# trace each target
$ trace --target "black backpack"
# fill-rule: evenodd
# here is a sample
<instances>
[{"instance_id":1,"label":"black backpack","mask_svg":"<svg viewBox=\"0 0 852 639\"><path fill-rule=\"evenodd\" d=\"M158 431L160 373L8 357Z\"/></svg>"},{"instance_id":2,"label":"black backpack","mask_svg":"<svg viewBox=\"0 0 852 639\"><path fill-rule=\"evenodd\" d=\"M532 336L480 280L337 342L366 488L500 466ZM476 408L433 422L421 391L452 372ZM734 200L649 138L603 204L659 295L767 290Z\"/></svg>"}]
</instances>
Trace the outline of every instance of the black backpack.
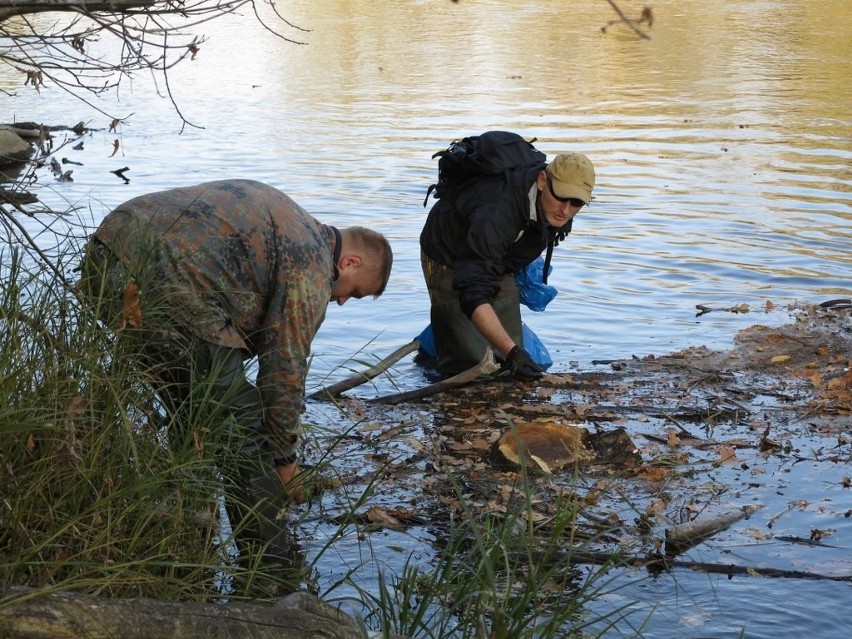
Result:
<instances>
[{"instance_id":1,"label":"black backpack","mask_svg":"<svg viewBox=\"0 0 852 639\"><path fill-rule=\"evenodd\" d=\"M507 131L489 131L477 136L471 136L453 141L447 149L434 154L432 158L438 158L438 181L429 187L424 202L424 208L434 190L435 198L452 198L456 190L467 181L478 176L491 175L502 175L507 171L521 167L532 168L546 163L546 155L532 146L536 138L528 142L518 134Z\"/></svg>"}]
</instances>

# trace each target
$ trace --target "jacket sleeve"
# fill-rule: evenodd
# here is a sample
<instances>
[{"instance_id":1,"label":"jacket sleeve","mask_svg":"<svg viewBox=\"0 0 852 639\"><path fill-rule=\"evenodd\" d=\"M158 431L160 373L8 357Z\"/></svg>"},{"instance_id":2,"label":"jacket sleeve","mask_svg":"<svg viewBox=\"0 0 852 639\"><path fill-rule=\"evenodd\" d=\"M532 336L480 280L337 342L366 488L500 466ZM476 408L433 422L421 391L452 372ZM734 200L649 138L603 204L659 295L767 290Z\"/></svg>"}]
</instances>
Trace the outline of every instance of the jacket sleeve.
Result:
<instances>
[{"instance_id":1,"label":"jacket sleeve","mask_svg":"<svg viewBox=\"0 0 852 639\"><path fill-rule=\"evenodd\" d=\"M276 458L288 456L295 450L301 430L300 416L303 409L304 394L311 343L323 320L330 299L331 287L328 275L309 269L289 269L285 281L279 281L274 292L270 297L266 323L263 329L258 349L259 367L257 382L264 401L264 423L267 433L267 440Z\"/></svg>"},{"instance_id":2,"label":"jacket sleeve","mask_svg":"<svg viewBox=\"0 0 852 639\"><path fill-rule=\"evenodd\" d=\"M499 292L501 280L508 272L503 260L524 227L513 201L506 197L490 199L476 204L471 210L469 228L464 246L456 261L454 273L454 286L459 290L459 299L462 311L469 317L478 306L491 300Z\"/></svg>"}]
</instances>

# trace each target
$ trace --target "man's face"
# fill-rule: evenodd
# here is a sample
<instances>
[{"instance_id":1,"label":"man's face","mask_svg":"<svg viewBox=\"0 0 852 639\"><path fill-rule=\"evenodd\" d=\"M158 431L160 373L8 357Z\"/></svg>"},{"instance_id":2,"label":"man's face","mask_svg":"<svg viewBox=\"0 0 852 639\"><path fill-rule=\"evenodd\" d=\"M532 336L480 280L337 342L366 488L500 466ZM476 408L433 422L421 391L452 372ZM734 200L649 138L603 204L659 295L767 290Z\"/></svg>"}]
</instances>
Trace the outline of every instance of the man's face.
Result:
<instances>
[{"instance_id":1,"label":"man's face","mask_svg":"<svg viewBox=\"0 0 852 639\"><path fill-rule=\"evenodd\" d=\"M553 227L560 228L572 220L586 203L576 198L559 198L554 194L549 176L546 171L542 171L537 178L537 186L541 193L540 204L545 223Z\"/></svg>"},{"instance_id":2,"label":"man's face","mask_svg":"<svg viewBox=\"0 0 852 639\"><path fill-rule=\"evenodd\" d=\"M358 299L375 296L382 287L381 277L377 273L377 269L370 269L360 255L343 255L338 266L339 277L331 292L331 300L341 306L351 299Z\"/></svg>"}]
</instances>

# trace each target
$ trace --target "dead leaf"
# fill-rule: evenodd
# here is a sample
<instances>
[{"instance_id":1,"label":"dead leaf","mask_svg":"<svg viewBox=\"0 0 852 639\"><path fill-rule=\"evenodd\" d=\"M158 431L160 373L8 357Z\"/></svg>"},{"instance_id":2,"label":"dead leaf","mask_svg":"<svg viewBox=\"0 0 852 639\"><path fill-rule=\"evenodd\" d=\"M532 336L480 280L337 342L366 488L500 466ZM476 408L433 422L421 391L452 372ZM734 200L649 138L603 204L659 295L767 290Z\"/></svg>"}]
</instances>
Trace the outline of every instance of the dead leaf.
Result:
<instances>
[{"instance_id":1,"label":"dead leaf","mask_svg":"<svg viewBox=\"0 0 852 639\"><path fill-rule=\"evenodd\" d=\"M32 455L36 447L34 438L32 434L28 434L27 440L25 444L25 448L28 454Z\"/></svg>"},{"instance_id":2,"label":"dead leaf","mask_svg":"<svg viewBox=\"0 0 852 639\"><path fill-rule=\"evenodd\" d=\"M670 447L675 447L679 446L680 442L676 432L672 429L667 430L667 442Z\"/></svg>"},{"instance_id":3,"label":"dead leaf","mask_svg":"<svg viewBox=\"0 0 852 639\"><path fill-rule=\"evenodd\" d=\"M109 157L113 157L118 151L120 146L120 142L119 139L115 139L113 145L113 151Z\"/></svg>"},{"instance_id":4,"label":"dead leaf","mask_svg":"<svg viewBox=\"0 0 852 639\"><path fill-rule=\"evenodd\" d=\"M658 481L666 478L668 472L665 467L655 466L638 466L635 470L636 475L653 481Z\"/></svg>"},{"instance_id":5,"label":"dead leaf","mask_svg":"<svg viewBox=\"0 0 852 639\"><path fill-rule=\"evenodd\" d=\"M394 528L402 528L402 522L386 510L377 506L374 506L367 510L365 515L367 520L372 523L378 524L385 527Z\"/></svg>"},{"instance_id":6,"label":"dead leaf","mask_svg":"<svg viewBox=\"0 0 852 639\"><path fill-rule=\"evenodd\" d=\"M736 451L734 447L730 446L723 445L719 447L719 459L714 463L719 464L729 461L732 461L736 459Z\"/></svg>"},{"instance_id":7,"label":"dead leaf","mask_svg":"<svg viewBox=\"0 0 852 639\"><path fill-rule=\"evenodd\" d=\"M139 291L138 286L135 281L131 279L126 286L123 295L123 303L121 312L122 320L122 328L128 325L134 328L138 329L142 327L142 312L139 297Z\"/></svg>"},{"instance_id":8,"label":"dead leaf","mask_svg":"<svg viewBox=\"0 0 852 639\"><path fill-rule=\"evenodd\" d=\"M765 312L769 312L773 310L774 310L775 306L773 302L769 300L767 300L764 305L764 308Z\"/></svg>"},{"instance_id":9,"label":"dead leaf","mask_svg":"<svg viewBox=\"0 0 852 639\"><path fill-rule=\"evenodd\" d=\"M788 361L790 359L790 355L785 354L783 355L779 355L773 356L770 360L771 363L780 363Z\"/></svg>"},{"instance_id":10,"label":"dead leaf","mask_svg":"<svg viewBox=\"0 0 852 639\"><path fill-rule=\"evenodd\" d=\"M848 388L852 388L852 371L851 371L845 375L828 380L827 384L827 388L831 390L836 390Z\"/></svg>"}]
</instances>

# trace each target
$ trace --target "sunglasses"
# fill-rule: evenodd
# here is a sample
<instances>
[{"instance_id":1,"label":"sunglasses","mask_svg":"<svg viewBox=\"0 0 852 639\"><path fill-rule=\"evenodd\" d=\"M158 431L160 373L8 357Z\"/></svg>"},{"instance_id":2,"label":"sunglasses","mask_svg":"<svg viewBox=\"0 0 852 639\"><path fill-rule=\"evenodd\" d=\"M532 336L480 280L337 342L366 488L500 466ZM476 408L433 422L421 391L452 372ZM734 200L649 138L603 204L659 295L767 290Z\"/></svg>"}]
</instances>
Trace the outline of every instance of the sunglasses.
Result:
<instances>
[{"instance_id":1,"label":"sunglasses","mask_svg":"<svg viewBox=\"0 0 852 639\"><path fill-rule=\"evenodd\" d=\"M548 173L547 177L547 181L548 187L552 196L558 201L562 203L569 203L572 207L581 208L587 203L581 199L577 198L565 197L561 197L556 194L553 188L552 183L551 177Z\"/></svg>"}]
</instances>

